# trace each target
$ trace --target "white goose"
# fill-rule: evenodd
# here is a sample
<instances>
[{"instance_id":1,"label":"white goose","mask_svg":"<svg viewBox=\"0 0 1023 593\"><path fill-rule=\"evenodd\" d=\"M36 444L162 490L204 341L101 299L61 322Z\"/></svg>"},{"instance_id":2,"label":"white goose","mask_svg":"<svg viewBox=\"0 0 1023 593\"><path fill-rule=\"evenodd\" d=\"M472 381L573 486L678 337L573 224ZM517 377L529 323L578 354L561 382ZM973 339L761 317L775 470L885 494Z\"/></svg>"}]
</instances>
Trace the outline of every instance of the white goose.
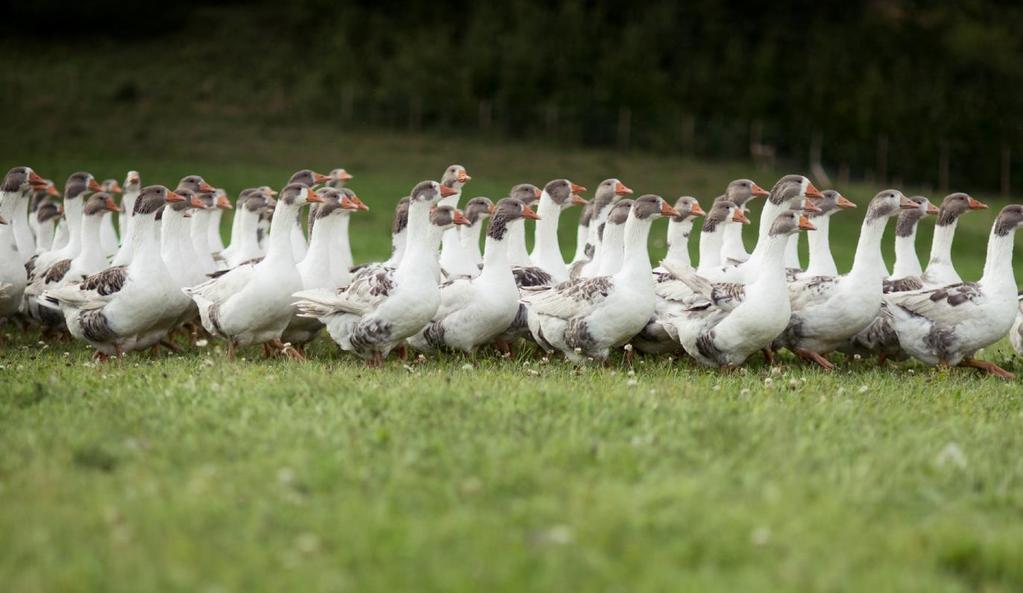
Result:
<instances>
[{"instance_id":1,"label":"white goose","mask_svg":"<svg viewBox=\"0 0 1023 593\"><path fill-rule=\"evenodd\" d=\"M7 172L0 187L0 318L6 318L18 312L22 305L23 296L28 280L25 266L20 257L11 223L21 194L30 191L35 187L40 187L44 182L30 167L15 167Z\"/></svg>"},{"instance_id":2,"label":"white goose","mask_svg":"<svg viewBox=\"0 0 1023 593\"><path fill-rule=\"evenodd\" d=\"M497 203L487 234L482 272L474 278L460 278L441 284L441 304L431 323L409 339L409 344L419 350L446 348L472 353L480 346L489 343L501 334L513 322L518 310L519 294L508 258L508 239L512 226L522 226L524 218L536 220L538 215L516 199L506 198Z\"/></svg>"},{"instance_id":3,"label":"white goose","mask_svg":"<svg viewBox=\"0 0 1023 593\"><path fill-rule=\"evenodd\" d=\"M130 220L134 210L134 204L141 190L140 174L136 171L132 170L127 173L123 187L122 204L121 202L123 212L118 218L118 227L120 240L121 244L130 240L129 232Z\"/></svg>"},{"instance_id":4,"label":"white goose","mask_svg":"<svg viewBox=\"0 0 1023 593\"><path fill-rule=\"evenodd\" d=\"M547 277L547 282L550 282L549 275L536 268L528 253L526 242L524 226L522 226L523 232L512 232L509 238L509 258L513 268L519 268L523 269L534 268L539 273ZM542 193L540 189L534 185L527 183L523 183L512 187L508 196L534 209L534 202L539 200Z\"/></svg>"},{"instance_id":5,"label":"white goose","mask_svg":"<svg viewBox=\"0 0 1023 593\"><path fill-rule=\"evenodd\" d=\"M225 210L233 210L233 207L224 189L217 188L213 195L215 208L210 213L207 227L207 245L217 259L225 248L221 234L221 222L223 214Z\"/></svg>"},{"instance_id":6,"label":"white goose","mask_svg":"<svg viewBox=\"0 0 1023 593\"><path fill-rule=\"evenodd\" d=\"M789 324L790 310L784 263L785 251L791 235L802 230L814 230L814 226L797 210L790 210L779 215L770 229L762 263L763 268L755 281L745 286L737 306L727 309L716 306L712 294L705 294L677 316L665 320L664 325L668 333L697 361L704 365L725 368L732 368L741 364L752 354L768 347Z\"/></svg>"},{"instance_id":7,"label":"white goose","mask_svg":"<svg viewBox=\"0 0 1023 593\"><path fill-rule=\"evenodd\" d=\"M62 208L60 204L47 198L41 201L37 206L33 215L36 243L36 254L47 251L51 248L57 222L62 212Z\"/></svg>"},{"instance_id":8,"label":"white goose","mask_svg":"<svg viewBox=\"0 0 1023 593\"><path fill-rule=\"evenodd\" d=\"M464 277L473 278L481 274L481 266L483 259L479 244L480 235L484 221L489 217L495 205L489 198L480 196L472 199L467 202L463 210L464 215L469 224L457 227L450 232L458 233L460 245L456 256L448 258L448 267L443 268L444 276L448 279Z\"/></svg>"},{"instance_id":9,"label":"white goose","mask_svg":"<svg viewBox=\"0 0 1023 593\"><path fill-rule=\"evenodd\" d=\"M598 276L612 276L622 267L624 256L624 228L629 216L634 201L630 199L623 199L616 202L609 213L599 237L600 242Z\"/></svg>"},{"instance_id":10,"label":"white goose","mask_svg":"<svg viewBox=\"0 0 1023 593\"><path fill-rule=\"evenodd\" d=\"M56 221L51 222L48 229L40 229L38 214L39 209L45 205L54 205L52 198L59 198L60 194L52 180L44 179L45 186L33 186L29 191L30 198L28 214L28 223L35 242L35 251L33 255L43 252L51 248L53 233ZM48 217L48 221L53 220Z\"/></svg>"},{"instance_id":11,"label":"white goose","mask_svg":"<svg viewBox=\"0 0 1023 593\"><path fill-rule=\"evenodd\" d=\"M390 352L429 323L440 305L440 291L436 280L437 252L443 233L454 224L466 222L460 212L449 206L433 206L442 198L454 193L453 189L434 181L423 181L416 185L410 194L408 217L408 248L397 269L380 268L374 274L356 277L347 288L334 292L321 290L303 291L294 295L300 315L316 318L323 322L333 340L344 349L365 358L370 366L379 366Z\"/></svg>"},{"instance_id":12,"label":"white goose","mask_svg":"<svg viewBox=\"0 0 1023 593\"><path fill-rule=\"evenodd\" d=\"M964 214L973 210L986 209L987 205L976 200L967 194L959 192L945 196L938 213L929 260L922 276L907 276L896 286L902 290L915 290L921 288L932 288L962 282L951 261L951 249L959 218Z\"/></svg>"},{"instance_id":13,"label":"white goose","mask_svg":"<svg viewBox=\"0 0 1023 593\"><path fill-rule=\"evenodd\" d=\"M577 273L578 266L584 265L592 258L593 250L588 244L589 228L595 205L596 197L589 204L581 209L580 218L577 227L575 252L570 267L570 275Z\"/></svg>"},{"instance_id":14,"label":"white goose","mask_svg":"<svg viewBox=\"0 0 1023 593\"><path fill-rule=\"evenodd\" d=\"M355 210L368 210L364 203L351 199L357 196L348 188L325 187L316 192L324 202L317 204L315 213L316 221L313 225L307 255L297 266L302 279L303 290L323 290L334 291L348 286L351 281L351 256L348 233L350 214ZM304 345L311 341L324 326L318 319L294 315L282 335L282 340L295 348L304 355Z\"/></svg>"},{"instance_id":15,"label":"white goose","mask_svg":"<svg viewBox=\"0 0 1023 593\"><path fill-rule=\"evenodd\" d=\"M684 268L693 269L689 248L689 241L696 216L707 216L696 198L691 196L683 196L676 199L675 208L681 213L669 219L666 240L668 250L662 264L666 261L671 261ZM666 272L661 266L654 270L655 273Z\"/></svg>"},{"instance_id":16,"label":"white goose","mask_svg":"<svg viewBox=\"0 0 1023 593\"><path fill-rule=\"evenodd\" d=\"M213 212L217 210L214 192L200 192L195 195L203 204L203 208L193 211L189 220L189 232L193 247L193 251L196 259L194 265L205 275L210 275L222 268L213 255L213 251L209 243L209 232L212 220ZM175 191L189 188L180 185Z\"/></svg>"},{"instance_id":17,"label":"white goose","mask_svg":"<svg viewBox=\"0 0 1023 593\"><path fill-rule=\"evenodd\" d=\"M699 260L696 273L702 275L711 274L720 269L723 264L721 257L722 253L722 247L727 228L731 226L739 226L750 223L742 208L728 200L726 196L719 196L714 202L704 221L701 231L699 242Z\"/></svg>"},{"instance_id":18,"label":"white goose","mask_svg":"<svg viewBox=\"0 0 1023 593\"><path fill-rule=\"evenodd\" d=\"M742 236L744 227L740 225L728 225L724 230L721 252L721 257L724 262L733 265L742 263L748 260L750 256L745 247ZM744 214L748 212L747 203L753 198L770 195L769 193L750 179L736 179L729 183L724 194L725 199L735 204L742 210Z\"/></svg>"},{"instance_id":19,"label":"white goose","mask_svg":"<svg viewBox=\"0 0 1023 593\"><path fill-rule=\"evenodd\" d=\"M91 174L84 172L76 172L69 176L64 188L63 204L68 236L66 243L62 246L40 254L31 260L29 264L30 274L43 271L56 261L74 258L81 249L81 233L82 211L84 204L84 196L86 192L100 191L101 187Z\"/></svg>"},{"instance_id":20,"label":"white goose","mask_svg":"<svg viewBox=\"0 0 1023 593\"><path fill-rule=\"evenodd\" d=\"M558 224L561 212L573 205L584 205L588 203L577 194L586 190L586 188L573 183L566 179L558 179L549 182L542 191L537 210L540 219L536 223L534 248L530 255L530 259L534 264L552 277L556 283L569 279L569 272L560 249L558 237Z\"/></svg>"},{"instance_id":21,"label":"white goose","mask_svg":"<svg viewBox=\"0 0 1023 593\"><path fill-rule=\"evenodd\" d=\"M625 228L625 263L615 275L569 280L526 297L529 327L535 341L547 351L560 350L573 362L584 362L588 356L598 360L606 360L611 348L623 345L642 330L654 313L655 296L653 279L647 244L650 227L654 220L664 215L675 216L680 214L659 196L649 194L636 199Z\"/></svg>"},{"instance_id":22,"label":"white goose","mask_svg":"<svg viewBox=\"0 0 1023 593\"><path fill-rule=\"evenodd\" d=\"M835 213L848 209L856 208L856 204L852 202L835 190L825 190L815 205L817 210L809 213L809 218L816 230L808 235L809 249L809 258L807 267L805 271L797 275L797 279L815 276L838 276L838 271L830 247L830 220Z\"/></svg>"},{"instance_id":23,"label":"white goose","mask_svg":"<svg viewBox=\"0 0 1023 593\"><path fill-rule=\"evenodd\" d=\"M259 226L261 218L266 212L272 212L276 205L276 201L273 196L278 193L267 188L256 188L247 192L241 193L238 200L239 206L235 212L235 217L239 222L237 228L237 239L234 239L222 255L229 269L265 256L265 250L261 248L259 240ZM226 251L231 253L225 257Z\"/></svg>"},{"instance_id":24,"label":"white goose","mask_svg":"<svg viewBox=\"0 0 1023 593\"><path fill-rule=\"evenodd\" d=\"M132 223L135 227L133 257L130 265L110 267L88 277L79 284L65 286L45 293L47 300L58 305L66 318L69 331L74 336L87 342L97 350L93 357L102 361L108 357L148 346L144 339L161 319L168 315L168 296L178 289L163 260L157 226L156 214L169 202L184 201L182 197L161 186L149 186L141 191L135 202Z\"/></svg>"},{"instance_id":25,"label":"white goose","mask_svg":"<svg viewBox=\"0 0 1023 593\"><path fill-rule=\"evenodd\" d=\"M601 255L601 236L608 217L617 199L633 194L633 191L616 178L609 178L601 182L595 190L591 205L583 208L589 208L591 213L589 222L587 239L583 255L587 254L584 263L576 263L570 271L571 277L591 277L599 274Z\"/></svg>"},{"instance_id":26,"label":"white goose","mask_svg":"<svg viewBox=\"0 0 1023 593\"><path fill-rule=\"evenodd\" d=\"M275 349L293 358L302 358L298 352L285 347L279 338L292 317L291 295L302 288L302 279L296 267L292 239L293 226L297 225L301 208L310 202L321 202L320 198L307 186L296 182L285 187L280 193L268 240L269 245L265 258L257 262L240 265L209 281L184 290L198 305L203 326L210 334L224 337L228 342L228 356L234 358L235 347L257 343L264 344L264 350Z\"/></svg>"},{"instance_id":27,"label":"white goose","mask_svg":"<svg viewBox=\"0 0 1023 593\"><path fill-rule=\"evenodd\" d=\"M792 314L788 327L775 343L776 348L785 347L804 360L816 363L828 371L834 368L825 355L847 344L848 340L868 326L880 311L883 280L881 242L888 219L897 215L901 208L915 208L916 204L903 195L900 191L891 189L880 192L870 201L862 227L851 270L846 276L817 276L797 280L789 285Z\"/></svg>"},{"instance_id":28,"label":"white goose","mask_svg":"<svg viewBox=\"0 0 1023 593\"><path fill-rule=\"evenodd\" d=\"M1023 224L1023 205L1008 205L1002 209L995 221L988 242L986 261L982 278L976 283L958 283L938 288L887 294L885 299L892 314L892 321L902 348L914 357L928 365L956 365L978 368L1001 378L1012 379L1014 375L992 363L973 358L977 351L1002 339L1010 329L1017 315L1017 289L1012 267L1013 241L1016 230Z\"/></svg>"},{"instance_id":29,"label":"white goose","mask_svg":"<svg viewBox=\"0 0 1023 593\"><path fill-rule=\"evenodd\" d=\"M464 269L467 256L461 240L460 229L452 227L443 237L440 254L439 263L442 270L455 270ZM458 208L463 188L472 178L462 165L453 164L446 169L439 183L455 191L439 200L438 205L447 206Z\"/></svg>"},{"instance_id":30,"label":"white goose","mask_svg":"<svg viewBox=\"0 0 1023 593\"><path fill-rule=\"evenodd\" d=\"M330 177L308 169L304 169L295 172L288 180L287 184L299 183L314 190L317 185L323 184L331 180ZM309 247L302 229L301 218L298 218L295 225L291 227L292 252L295 258L296 263L303 260Z\"/></svg>"},{"instance_id":31,"label":"white goose","mask_svg":"<svg viewBox=\"0 0 1023 593\"><path fill-rule=\"evenodd\" d=\"M113 213L108 211L103 214L100 230L100 241L104 255L109 259L116 255L119 249L119 240L113 219ZM119 184L116 179L106 179L101 184L102 191L114 196L119 195L124 193L124 189ZM123 212L117 216L119 219L124 216Z\"/></svg>"},{"instance_id":32,"label":"white goose","mask_svg":"<svg viewBox=\"0 0 1023 593\"><path fill-rule=\"evenodd\" d=\"M229 239L229 243L221 252L221 258L228 262L229 266L237 265L236 253L242 243L243 231L242 227L245 226L244 235L250 235L257 241L256 248L258 252L258 239L255 239L260 207L244 208L248 197L252 194L258 194L270 197L276 196L277 192L268 186L243 189L239 194L236 203L236 209L233 214Z\"/></svg>"}]
</instances>

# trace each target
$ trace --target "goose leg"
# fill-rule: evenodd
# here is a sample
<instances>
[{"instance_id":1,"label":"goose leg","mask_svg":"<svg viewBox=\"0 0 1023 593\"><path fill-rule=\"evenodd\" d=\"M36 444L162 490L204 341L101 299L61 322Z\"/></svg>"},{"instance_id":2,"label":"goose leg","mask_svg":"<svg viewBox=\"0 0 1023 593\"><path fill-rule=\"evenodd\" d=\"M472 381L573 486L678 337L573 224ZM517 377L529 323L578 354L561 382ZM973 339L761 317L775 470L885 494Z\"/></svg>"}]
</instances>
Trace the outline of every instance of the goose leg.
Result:
<instances>
[{"instance_id":1,"label":"goose leg","mask_svg":"<svg viewBox=\"0 0 1023 593\"><path fill-rule=\"evenodd\" d=\"M182 349L177 345L168 337L160 341L159 345L175 353L181 353Z\"/></svg>"},{"instance_id":2,"label":"goose leg","mask_svg":"<svg viewBox=\"0 0 1023 593\"><path fill-rule=\"evenodd\" d=\"M399 360L403 363L407 362L408 358L408 347L406 343L402 342L396 349Z\"/></svg>"},{"instance_id":3,"label":"goose leg","mask_svg":"<svg viewBox=\"0 0 1023 593\"><path fill-rule=\"evenodd\" d=\"M268 343L268 347L271 349L276 349L277 352L293 360L300 361L304 361L305 357L293 346L289 343L284 343L278 338L273 340Z\"/></svg>"},{"instance_id":4,"label":"goose leg","mask_svg":"<svg viewBox=\"0 0 1023 593\"><path fill-rule=\"evenodd\" d=\"M976 368L1003 379L1014 379L1015 375L1012 373L1003 369L992 362L979 360L978 359L968 358L960 362L958 366Z\"/></svg>"},{"instance_id":5,"label":"goose leg","mask_svg":"<svg viewBox=\"0 0 1023 593\"><path fill-rule=\"evenodd\" d=\"M367 367L374 368L378 368L382 366L383 362L382 356L379 351L374 351L369 359L367 359Z\"/></svg>"},{"instance_id":6,"label":"goose leg","mask_svg":"<svg viewBox=\"0 0 1023 593\"><path fill-rule=\"evenodd\" d=\"M228 339L227 344L227 355L229 360L234 361L235 359L235 351L236 345L234 340Z\"/></svg>"},{"instance_id":7,"label":"goose leg","mask_svg":"<svg viewBox=\"0 0 1023 593\"><path fill-rule=\"evenodd\" d=\"M793 350L795 354L805 361L817 364L825 370L830 371L834 370L836 366L825 358L824 356L818 353L803 349L799 348Z\"/></svg>"},{"instance_id":8,"label":"goose leg","mask_svg":"<svg viewBox=\"0 0 1023 593\"><path fill-rule=\"evenodd\" d=\"M775 366L775 358L774 351L769 347L767 348L763 348L761 351L765 359L769 366Z\"/></svg>"}]
</instances>

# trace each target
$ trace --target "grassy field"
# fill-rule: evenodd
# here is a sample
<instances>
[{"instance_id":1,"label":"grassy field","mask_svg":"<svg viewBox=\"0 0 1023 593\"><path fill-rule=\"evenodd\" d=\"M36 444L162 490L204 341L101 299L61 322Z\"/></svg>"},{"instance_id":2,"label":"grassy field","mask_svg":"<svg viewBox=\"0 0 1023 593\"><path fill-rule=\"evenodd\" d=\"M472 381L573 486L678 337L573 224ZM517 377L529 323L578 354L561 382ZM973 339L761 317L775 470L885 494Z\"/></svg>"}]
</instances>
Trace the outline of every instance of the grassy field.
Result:
<instances>
[{"instance_id":1,"label":"grassy field","mask_svg":"<svg viewBox=\"0 0 1023 593\"><path fill-rule=\"evenodd\" d=\"M305 364L258 360L255 348L229 363L216 342L180 355L146 353L97 367L79 344L41 343L7 325L0 363L0 582L4 591L638 591L1019 591L1023 586L1023 416L1020 387L958 369L941 372L911 364L883 369L852 360L831 376L784 358L777 369L755 363L726 376L668 359L640 359L635 367L577 369L525 353L512 360L448 356L368 371L321 339ZM134 143L113 141L125 129L100 128L112 140L98 145L77 138L0 149L7 166L26 163L59 180L78 168L106 178L136 167L146 183L168 183L194 172L232 191L254 184L280 185L295 168L346 166L356 177L351 185L374 210L354 217L352 241L359 262L386 255L391 204L420 179L435 177L452 161L465 164L474 178L466 194L499 197L512 183L565 176L588 186L615 174L640 193L693 194L708 203L732 177L751 176L768 187L780 172L751 173L746 165L524 145L344 132L308 126L227 131L227 123L155 129ZM956 264L965 277L977 277L993 212L966 216L957 245ZM848 264L863 210L835 218L833 244L842 269ZM1016 373L1023 369L1006 344L984 354ZM862 206L877 189L857 185L840 190ZM562 219L566 252L572 248L576 211ZM664 253L662 222L651 244L654 255ZM930 222L922 224L921 247L930 235Z\"/></svg>"}]
</instances>

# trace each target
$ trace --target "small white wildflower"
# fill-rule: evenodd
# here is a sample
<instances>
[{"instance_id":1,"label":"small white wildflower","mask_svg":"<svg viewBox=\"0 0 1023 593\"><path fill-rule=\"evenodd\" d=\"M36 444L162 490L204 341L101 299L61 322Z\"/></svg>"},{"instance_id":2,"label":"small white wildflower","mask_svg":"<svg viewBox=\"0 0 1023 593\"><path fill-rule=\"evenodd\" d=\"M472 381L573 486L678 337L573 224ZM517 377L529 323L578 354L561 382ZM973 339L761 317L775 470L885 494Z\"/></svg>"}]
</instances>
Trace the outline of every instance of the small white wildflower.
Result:
<instances>
[{"instance_id":1,"label":"small white wildflower","mask_svg":"<svg viewBox=\"0 0 1023 593\"><path fill-rule=\"evenodd\" d=\"M573 533L570 527L565 525L557 525L545 531L544 539L550 543L561 545L565 545L571 543L573 540Z\"/></svg>"},{"instance_id":2,"label":"small white wildflower","mask_svg":"<svg viewBox=\"0 0 1023 593\"><path fill-rule=\"evenodd\" d=\"M777 375L781 374L782 370L781 367L775 366L771 368L770 372L772 376L773 375L777 376Z\"/></svg>"},{"instance_id":3,"label":"small white wildflower","mask_svg":"<svg viewBox=\"0 0 1023 593\"><path fill-rule=\"evenodd\" d=\"M545 356L541 358L541 362L544 364L546 364L550 362L550 361L549 357Z\"/></svg>"},{"instance_id":4,"label":"small white wildflower","mask_svg":"<svg viewBox=\"0 0 1023 593\"><path fill-rule=\"evenodd\" d=\"M295 473L291 468L287 467L283 467L278 470L277 474L277 478L278 482L282 485L290 485L294 481L295 477Z\"/></svg>"},{"instance_id":5,"label":"small white wildflower","mask_svg":"<svg viewBox=\"0 0 1023 593\"><path fill-rule=\"evenodd\" d=\"M528 372L529 375L534 376L538 376L540 375L539 371L538 371L534 369L529 369Z\"/></svg>"},{"instance_id":6,"label":"small white wildflower","mask_svg":"<svg viewBox=\"0 0 1023 593\"><path fill-rule=\"evenodd\" d=\"M913 369L909 369L907 370L908 374L913 375L915 374L915 370Z\"/></svg>"},{"instance_id":7,"label":"small white wildflower","mask_svg":"<svg viewBox=\"0 0 1023 593\"><path fill-rule=\"evenodd\" d=\"M845 389L844 387L840 387L836 392L836 395L841 396L845 394Z\"/></svg>"},{"instance_id":8,"label":"small white wildflower","mask_svg":"<svg viewBox=\"0 0 1023 593\"><path fill-rule=\"evenodd\" d=\"M854 360L858 361L862 360L862 356L859 354L854 354L853 357Z\"/></svg>"},{"instance_id":9,"label":"small white wildflower","mask_svg":"<svg viewBox=\"0 0 1023 593\"><path fill-rule=\"evenodd\" d=\"M754 545L763 546L770 542L771 534L769 529L765 527L758 527L751 532L751 541Z\"/></svg>"},{"instance_id":10,"label":"small white wildflower","mask_svg":"<svg viewBox=\"0 0 1023 593\"><path fill-rule=\"evenodd\" d=\"M940 467L949 466L953 466L959 469L965 469L968 464L965 454L961 447L956 442L948 442L937 455L934 462Z\"/></svg>"},{"instance_id":11,"label":"small white wildflower","mask_svg":"<svg viewBox=\"0 0 1023 593\"><path fill-rule=\"evenodd\" d=\"M408 372L410 373L414 373L415 371L414 367L408 364L403 364L403 368Z\"/></svg>"},{"instance_id":12,"label":"small white wildflower","mask_svg":"<svg viewBox=\"0 0 1023 593\"><path fill-rule=\"evenodd\" d=\"M744 397L748 397L749 396L751 392L749 388L744 388L740 390L740 396Z\"/></svg>"},{"instance_id":13,"label":"small white wildflower","mask_svg":"<svg viewBox=\"0 0 1023 593\"><path fill-rule=\"evenodd\" d=\"M858 390L859 395L860 394L864 394L866 393L870 390L869 389L867 385L861 385Z\"/></svg>"},{"instance_id":14,"label":"small white wildflower","mask_svg":"<svg viewBox=\"0 0 1023 593\"><path fill-rule=\"evenodd\" d=\"M637 385L638 385L638 380L634 379L628 379L627 384L628 386L633 387Z\"/></svg>"},{"instance_id":15,"label":"small white wildflower","mask_svg":"<svg viewBox=\"0 0 1023 593\"><path fill-rule=\"evenodd\" d=\"M202 348L206 347L208 344L208 340L206 339L199 339L195 341L195 346Z\"/></svg>"},{"instance_id":16,"label":"small white wildflower","mask_svg":"<svg viewBox=\"0 0 1023 593\"><path fill-rule=\"evenodd\" d=\"M575 354L580 354L582 353L582 349L580 347L577 347L573 349Z\"/></svg>"},{"instance_id":17,"label":"small white wildflower","mask_svg":"<svg viewBox=\"0 0 1023 593\"><path fill-rule=\"evenodd\" d=\"M789 387L793 389L797 388L800 384L800 383L797 379L793 378L791 379L790 379L788 383Z\"/></svg>"},{"instance_id":18,"label":"small white wildflower","mask_svg":"<svg viewBox=\"0 0 1023 593\"><path fill-rule=\"evenodd\" d=\"M427 358L424 354L420 353L417 357L417 362L422 363L426 362Z\"/></svg>"},{"instance_id":19,"label":"small white wildflower","mask_svg":"<svg viewBox=\"0 0 1023 593\"><path fill-rule=\"evenodd\" d=\"M466 363L461 366L462 371L463 370L468 371L473 370L474 366L470 363Z\"/></svg>"},{"instance_id":20,"label":"small white wildflower","mask_svg":"<svg viewBox=\"0 0 1023 593\"><path fill-rule=\"evenodd\" d=\"M633 345L631 344L625 344L623 347L624 351L627 352L632 352L633 350Z\"/></svg>"},{"instance_id":21,"label":"small white wildflower","mask_svg":"<svg viewBox=\"0 0 1023 593\"><path fill-rule=\"evenodd\" d=\"M630 369L631 370L627 371L627 375L631 377L631 376L635 376L636 374L634 370Z\"/></svg>"},{"instance_id":22,"label":"small white wildflower","mask_svg":"<svg viewBox=\"0 0 1023 593\"><path fill-rule=\"evenodd\" d=\"M715 384L712 388L712 391L716 392L720 391L721 387L719 384Z\"/></svg>"}]
</instances>

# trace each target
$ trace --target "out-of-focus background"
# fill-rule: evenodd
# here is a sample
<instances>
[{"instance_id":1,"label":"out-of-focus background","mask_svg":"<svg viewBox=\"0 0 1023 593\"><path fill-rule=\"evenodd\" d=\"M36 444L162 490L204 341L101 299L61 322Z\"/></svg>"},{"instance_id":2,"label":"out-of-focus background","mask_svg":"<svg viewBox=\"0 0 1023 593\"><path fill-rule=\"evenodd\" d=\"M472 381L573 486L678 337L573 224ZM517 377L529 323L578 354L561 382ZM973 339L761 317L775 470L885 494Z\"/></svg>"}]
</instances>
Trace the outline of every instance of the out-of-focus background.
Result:
<instances>
[{"instance_id":1,"label":"out-of-focus background","mask_svg":"<svg viewBox=\"0 0 1023 593\"><path fill-rule=\"evenodd\" d=\"M512 183L566 176L587 186L615 175L639 191L713 199L733 176L751 177L767 187L783 172L804 172L822 187L836 187L861 204L887 185L926 194L936 201L952 189L1005 200L1023 183L1023 50L1023 6L1000 2L938 3L890 0L839 3L774 2L752 7L713 2L402 2L170 2L145 5L119 0L78 3L43 1L3 3L5 33L0 43L0 103L5 133L0 156L9 165L28 163L59 182L73 170L88 169L100 177L122 177L129 167L141 170L144 182L172 184L181 174L197 172L233 192L256 184L280 185L295 168L344 166L356 176L351 185L375 208L354 229L385 229L391 203L419 179L437 176L450 161L465 164L475 178L467 194L500 197ZM354 239L359 259L386 254L386 232ZM835 231L851 243L858 229L858 217L846 215ZM982 240L991 217L974 217L963 231ZM979 260L966 253L966 269L979 269ZM566 227L567 252L575 235ZM837 247L840 260L852 251Z\"/></svg>"}]
</instances>

